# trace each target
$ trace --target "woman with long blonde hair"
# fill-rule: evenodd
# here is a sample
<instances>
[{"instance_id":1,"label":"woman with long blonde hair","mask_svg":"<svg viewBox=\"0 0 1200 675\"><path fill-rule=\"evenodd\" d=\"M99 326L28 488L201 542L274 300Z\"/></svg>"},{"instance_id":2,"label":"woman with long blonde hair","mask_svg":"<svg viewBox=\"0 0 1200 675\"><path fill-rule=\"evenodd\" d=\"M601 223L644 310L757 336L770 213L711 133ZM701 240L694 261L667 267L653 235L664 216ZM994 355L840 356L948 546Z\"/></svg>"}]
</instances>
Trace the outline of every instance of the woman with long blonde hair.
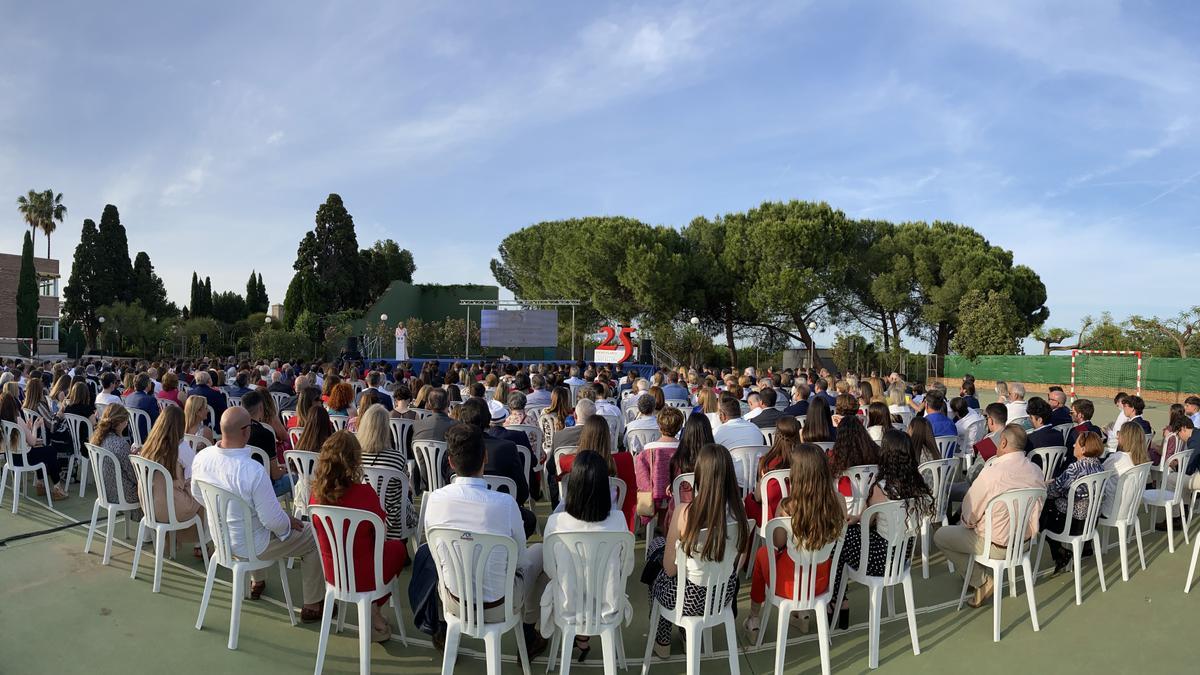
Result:
<instances>
[{"instance_id":1,"label":"woman with long blonde hair","mask_svg":"<svg viewBox=\"0 0 1200 675\"><path fill-rule=\"evenodd\" d=\"M124 435L128 427L130 419L126 408L120 404L113 403L106 406L105 410L99 421L89 442L113 453L118 461L120 476L117 476L111 463L105 463L102 478L109 495L117 495L118 483L127 502L138 502L136 475L128 458L133 453L129 442ZM87 387L81 383L77 386Z\"/></svg>"},{"instance_id":2,"label":"woman with long blonde hair","mask_svg":"<svg viewBox=\"0 0 1200 675\"><path fill-rule=\"evenodd\" d=\"M677 547L690 557L702 561L723 561L745 549L750 534L731 455L723 445L712 443L702 447L696 459L694 496L691 502L681 505L674 513L665 538L657 538L651 542L647 552L648 562L661 557L662 567L650 590L652 597L667 611L673 610L677 602L683 602L683 614L688 615L700 614L707 600L703 589L694 585L689 578L685 583L685 597L676 598L677 574L690 574L688 569L678 566ZM654 653L662 659L670 655L672 624L660 618L655 629ZM737 567L735 563L722 604L727 605L736 601ZM726 548L727 529L731 526L737 528L733 551Z\"/></svg>"},{"instance_id":3,"label":"woman with long blonde hair","mask_svg":"<svg viewBox=\"0 0 1200 675\"><path fill-rule=\"evenodd\" d=\"M197 395L186 398L183 410L184 414L184 430L186 435L194 435L202 437L210 443L214 440L213 431L206 424L209 406L204 396Z\"/></svg>"},{"instance_id":4,"label":"woman with long blonde hair","mask_svg":"<svg viewBox=\"0 0 1200 675\"><path fill-rule=\"evenodd\" d=\"M840 538L846 522L846 502L832 487L832 478L825 453L814 443L795 444L789 451L789 496L781 501L776 516L790 516L792 534L797 548L813 551L818 550ZM786 536L776 536L770 548L763 546L758 550L753 569L750 612L744 626L754 639L761 626L760 614L766 599L769 568L768 554L776 557L776 587L772 590L778 597L791 598L796 597L798 589L793 586L794 569L792 560L786 551ZM820 594L828 590L833 557L817 567L815 593ZM778 529L775 535L784 535Z\"/></svg>"},{"instance_id":5,"label":"woman with long blonde hair","mask_svg":"<svg viewBox=\"0 0 1200 675\"><path fill-rule=\"evenodd\" d=\"M1143 430L1139 424L1123 424L1117 434L1117 449L1102 462L1103 470L1112 470L1116 473L1105 481L1102 499L1101 515L1106 517L1116 515L1111 512L1115 506L1116 490L1120 476L1140 464L1151 461L1146 448L1146 438Z\"/></svg>"},{"instance_id":6,"label":"woman with long blonde hair","mask_svg":"<svg viewBox=\"0 0 1200 675\"><path fill-rule=\"evenodd\" d=\"M373 487L362 482L362 464L360 444L351 432L343 430L332 435L322 444L315 467L309 504L351 508L369 512L380 518L386 525L388 518ZM358 590L374 590L375 532L371 525L362 525L355 532L352 548ZM384 542L382 580L387 583L397 576L407 560L407 553L404 542L387 538ZM333 558L330 543L320 517L313 517L314 528L321 554L326 581L332 584ZM372 641L383 642L391 637L391 628L379 609L391 596L385 595L372 605Z\"/></svg>"},{"instance_id":7,"label":"woman with long blonde hair","mask_svg":"<svg viewBox=\"0 0 1200 675\"><path fill-rule=\"evenodd\" d=\"M202 505L190 493L190 464L195 455L184 441L184 412L177 406L167 406L160 413L139 453L143 457L162 465L172 477L172 491L170 497L174 505L175 516L178 521L185 521L203 513ZM153 495L155 510L160 522L165 522L168 514L166 487L160 478L153 484ZM195 538L200 539L198 531Z\"/></svg>"},{"instance_id":8,"label":"woman with long blonde hair","mask_svg":"<svg viewBox=\"0 0 1200 675\"><path fill-rule=\"evenodd\" d=\"M362 465L366 467L378 467L396 470L408 476L407 459L403 451L394 447L391 431L390 416L382 405L376 404L366 409L359 418L357 437L361 447ZM418 514L413 505L411 488L405 496L399 482L391 482L384 497L384 509L387 514L388 539L402 540L401 534L404 529L414 530L417 526Z\"/></svg>"},{"instance_id":9,"label":"woman with long blonde hair","mask_svg":"<svg viewBox=\"0 0 1200 675\"><path fill-rule=\"evenodd\" d=\"M428 398L429 394L433 389L432 385L424 384L419 387L418 392L412 403L412 407L424 409Z\"/></svg>"},{"instance_id":10,"label":"woman with long blonde hair","mask_svg":"<svg viewBox=\"0 0 1200 675\"><path fill-rule=\"evenodd\" d=\"M57 412L62 406L70 388L71 380L69 376L63 374L56 378L50 392L51 402Z\"/></svg>"}]
</instances>

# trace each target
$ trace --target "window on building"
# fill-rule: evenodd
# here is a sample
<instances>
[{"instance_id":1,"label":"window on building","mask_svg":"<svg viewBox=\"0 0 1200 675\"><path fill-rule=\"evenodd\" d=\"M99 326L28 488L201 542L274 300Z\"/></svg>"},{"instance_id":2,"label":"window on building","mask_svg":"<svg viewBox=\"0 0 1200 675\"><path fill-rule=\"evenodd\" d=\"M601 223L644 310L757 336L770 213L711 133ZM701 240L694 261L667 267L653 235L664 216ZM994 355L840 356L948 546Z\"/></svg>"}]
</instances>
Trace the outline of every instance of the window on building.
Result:
<instances>
[{"instance_id":1,"label":"window on building","mask_svg":"<svg viewBox=\"0 0 1200 675\"><path fill-rule=\"evenodd\" d=\"M39 341L53 341L58 339L58 321L41 320L38 326L38 337Z\"/></svg>"},{"instance_id":2,"label":"window on building","mask_svg":"<svg viewBox=\"0 0 1200 675\"><path fill-rule=\"evenodd\" d=\"M39 287L40 295L44 297L57 297L58 293L57 291L58 281L56 278L42 278L39 283Z\"/></svg>"}]
</instances>

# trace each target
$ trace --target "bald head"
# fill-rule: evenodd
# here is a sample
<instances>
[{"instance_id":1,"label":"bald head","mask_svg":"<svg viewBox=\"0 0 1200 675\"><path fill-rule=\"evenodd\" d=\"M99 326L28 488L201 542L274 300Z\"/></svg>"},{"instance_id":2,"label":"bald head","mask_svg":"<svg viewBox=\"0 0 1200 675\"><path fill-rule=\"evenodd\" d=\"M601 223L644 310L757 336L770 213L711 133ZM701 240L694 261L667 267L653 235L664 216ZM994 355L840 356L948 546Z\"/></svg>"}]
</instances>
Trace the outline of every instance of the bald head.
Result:
<instances>
[{"instance_id":1,"label":"bald head","mask_svg":"<svg viewBox=\"0 0 1200 675\"><path fill-rule=\"evenodd\" d=\"M222 448L240 448L245 446L249 436L249 427L251 420L249 413L242 407L228 407L221 417L220 424L222 435L220 443Z\"/></svg>"}]
</instances>

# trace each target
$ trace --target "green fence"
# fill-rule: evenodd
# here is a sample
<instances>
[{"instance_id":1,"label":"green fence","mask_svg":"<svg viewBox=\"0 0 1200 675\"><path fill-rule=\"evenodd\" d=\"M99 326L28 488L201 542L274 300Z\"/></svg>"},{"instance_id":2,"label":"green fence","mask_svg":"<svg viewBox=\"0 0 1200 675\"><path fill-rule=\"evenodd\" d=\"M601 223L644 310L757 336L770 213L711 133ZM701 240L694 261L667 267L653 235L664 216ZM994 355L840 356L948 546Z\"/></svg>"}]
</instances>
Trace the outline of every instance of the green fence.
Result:
<instances>
[{"instance_id":1,"label":"green fence","mask_svg":"<svg viewBox=\"0 0 1200 675\"><path fill-rule=\"evenodd\" d=\"M957 379L968 373L981 380L1001 380L1043 384L1068 384L1071 380L1071 360L1070 355L982 356L973 361L957 355L945 357L944 373L946 378ZM1200 359L1192 359L1144 357L1142 363L1142 389L1148 391L1185 392L1200 392ZM1136 357L1088 355L1080 354L1077 360L1077 383L1083 385L1107 386L1133 389L1136 381Z\"/></svg>"}]
</instances>

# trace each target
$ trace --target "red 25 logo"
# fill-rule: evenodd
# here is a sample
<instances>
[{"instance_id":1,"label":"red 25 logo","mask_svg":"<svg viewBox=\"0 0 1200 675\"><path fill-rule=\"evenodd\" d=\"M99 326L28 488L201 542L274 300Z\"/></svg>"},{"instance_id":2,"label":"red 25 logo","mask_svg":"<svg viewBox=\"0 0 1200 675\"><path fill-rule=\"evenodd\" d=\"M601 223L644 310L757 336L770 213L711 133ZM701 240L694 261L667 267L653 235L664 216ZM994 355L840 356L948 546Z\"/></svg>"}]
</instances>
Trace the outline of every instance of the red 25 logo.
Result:
<instances>
[{"instance_id":1,"label":"red 25 logo","mask_svg":"<svg viewBox=\"0 0 1200 675\"><path fill-rule=\"evenodd\" d=\"M622 326L620 329L619 338L622 350L622 355L614 363L622 363L631 358L633 352L632 337L635 329L629 326ZM618 335L616 330L610 326L602 326L601 331L605 336L602 342L596 348L597 350L616 351L618 347L612 342Z\"/></svg>"}]
</instances>

